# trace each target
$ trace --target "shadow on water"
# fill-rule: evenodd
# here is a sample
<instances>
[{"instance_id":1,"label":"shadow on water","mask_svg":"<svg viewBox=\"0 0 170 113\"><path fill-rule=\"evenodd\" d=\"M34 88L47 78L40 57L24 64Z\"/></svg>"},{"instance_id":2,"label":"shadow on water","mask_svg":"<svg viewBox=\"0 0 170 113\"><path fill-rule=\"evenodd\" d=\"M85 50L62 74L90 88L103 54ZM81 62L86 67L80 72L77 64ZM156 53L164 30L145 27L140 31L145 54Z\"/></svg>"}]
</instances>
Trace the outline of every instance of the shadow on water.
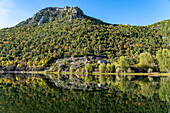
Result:
<instances>
[{"instance_id":1,"label":"shadow on water","mask_svg":"<svg viewBox=\"0 0 170 113\"><path fill-rule=\"evenodd\" d=\"M63 75L59 74L38 75L24 74L4 74L0 76L0 112L132 112L156 112L167 113L169 108L170 102L170 77L158 77L128 76L96 75L81 75L67 74Z\"/></svg>"}]
</instances>

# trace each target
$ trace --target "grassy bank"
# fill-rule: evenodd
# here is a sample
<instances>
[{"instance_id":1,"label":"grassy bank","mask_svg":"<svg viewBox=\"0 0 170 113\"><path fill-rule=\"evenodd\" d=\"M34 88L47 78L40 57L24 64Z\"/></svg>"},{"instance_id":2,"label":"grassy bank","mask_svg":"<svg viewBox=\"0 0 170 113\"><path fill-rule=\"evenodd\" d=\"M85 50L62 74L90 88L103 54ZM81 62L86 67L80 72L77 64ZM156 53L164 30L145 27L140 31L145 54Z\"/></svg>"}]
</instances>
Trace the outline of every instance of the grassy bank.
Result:
<instances>
[{"instance_id":1,"label":"grassy bank","mask_svg":"<svg viewBox=\"0 0 170 113\"><path fill-rule=\"evenodd\" d=\"M20 73L27 74L73 74L77 75L75 74L81 75L85 74L98 75L121 75L136 76L170 76L170 73L108 73L94 72L90 73L86 72L60 72L46 71L0 71L0 73L17 73L15 74L19 73L22 74Z\"/></svg>"}]
</instances>

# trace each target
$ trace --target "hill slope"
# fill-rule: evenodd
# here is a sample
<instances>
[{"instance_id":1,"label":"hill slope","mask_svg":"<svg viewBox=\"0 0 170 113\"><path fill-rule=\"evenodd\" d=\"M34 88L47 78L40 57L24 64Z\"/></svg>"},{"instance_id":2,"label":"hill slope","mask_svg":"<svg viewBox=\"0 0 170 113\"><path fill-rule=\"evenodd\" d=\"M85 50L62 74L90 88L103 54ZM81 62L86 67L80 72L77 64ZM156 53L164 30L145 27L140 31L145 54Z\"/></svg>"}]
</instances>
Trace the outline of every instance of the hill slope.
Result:
<instances>
[{"instance_id":1,"label":"hill slope","mask_svg":"<svg viewBox=\"0 0 170 113\"><path fill-rule=\"evenodd\" d=\"M169 48L168 41L163 39L162 37L169 37L170 22L169 20L154 24L146 27L140 26L118 25L110 25L99 20L86 16L79 7L68 8L70 7L60 8L53 8L49 7L42 10L37 13L31 18L27 20L20 23L14 27L0 30L0 51L1 49L0 57L0 61L1 65L6 66L11 65L18 66L22 64L26 64L28 66L47 66L51 64L54 60L72 55L77 56L93 55L100 56L103 54L107 54L108 58L112 59L116 59L123 55L128 56L133 59L136 59L140 53L145 52L149 52L153 55L155 55L157 50L161 48ZM136 62L136 60L133 61Z\"/></svg>"}]
</instances>

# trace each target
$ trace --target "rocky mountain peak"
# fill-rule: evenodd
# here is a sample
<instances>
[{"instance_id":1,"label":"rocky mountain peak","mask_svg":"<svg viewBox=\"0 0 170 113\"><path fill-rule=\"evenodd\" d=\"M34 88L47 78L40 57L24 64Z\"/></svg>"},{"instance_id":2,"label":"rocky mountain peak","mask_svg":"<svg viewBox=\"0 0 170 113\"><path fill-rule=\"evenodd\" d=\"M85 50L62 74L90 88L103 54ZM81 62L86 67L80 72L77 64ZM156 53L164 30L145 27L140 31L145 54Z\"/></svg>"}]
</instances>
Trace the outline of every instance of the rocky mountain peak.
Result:
<instances>
[{"instance_id":1,"label":"rocky mountain peak","mask_svg":"<svg viewBox=\"0 0 170 113\"><path fill-rule=\"evenodd\" d=\"M27 24L29 25L34 24L40 25L45 23L52 22L52 21L64 19L64 20L71 21L76 18L84 18L85 15L84 14L82 10L78 7L77 6L73 7L71 7L67 6L63 8L53 7L48 7L43 9L38 12L31 18L24 22L22 22L21 26Z\"/></svg>"}]
</instances>

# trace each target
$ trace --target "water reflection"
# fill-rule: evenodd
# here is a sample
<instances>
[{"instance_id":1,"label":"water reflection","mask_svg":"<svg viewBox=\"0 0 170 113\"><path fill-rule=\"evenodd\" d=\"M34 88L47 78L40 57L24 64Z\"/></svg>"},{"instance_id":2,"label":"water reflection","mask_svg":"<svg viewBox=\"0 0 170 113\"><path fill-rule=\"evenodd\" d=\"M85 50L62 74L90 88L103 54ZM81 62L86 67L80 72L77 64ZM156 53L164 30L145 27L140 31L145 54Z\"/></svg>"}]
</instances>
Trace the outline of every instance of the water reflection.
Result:
<instances>
[{"instance_id":1,"label":"water reflection","mask_svg":"<svg viewBox=\"0 0 170 113\"><path fill-rule=\"evenodd\" d=\"M81 112L153 112L168 113L168 107L170 104L170 78L166 77L159 78L139 77L134 76L132 77L128 76L124 77L107 75L108 76L78 75L42 75L14 75L9 74L5 75L1 75L0 82L0 112L13 112L11 113L20 112Z\"/></svg>"},{"instance_id":2,"label":"water reflection","mask_svg":"<svg viewBox=\"0 0 170 113\"><path fill-rule=\"evenodd\" d=\"M164 101L170 102L170 78L161 78L160 83L159 95L160 99L162 99Z\"/></svg>"}]
</instances>

